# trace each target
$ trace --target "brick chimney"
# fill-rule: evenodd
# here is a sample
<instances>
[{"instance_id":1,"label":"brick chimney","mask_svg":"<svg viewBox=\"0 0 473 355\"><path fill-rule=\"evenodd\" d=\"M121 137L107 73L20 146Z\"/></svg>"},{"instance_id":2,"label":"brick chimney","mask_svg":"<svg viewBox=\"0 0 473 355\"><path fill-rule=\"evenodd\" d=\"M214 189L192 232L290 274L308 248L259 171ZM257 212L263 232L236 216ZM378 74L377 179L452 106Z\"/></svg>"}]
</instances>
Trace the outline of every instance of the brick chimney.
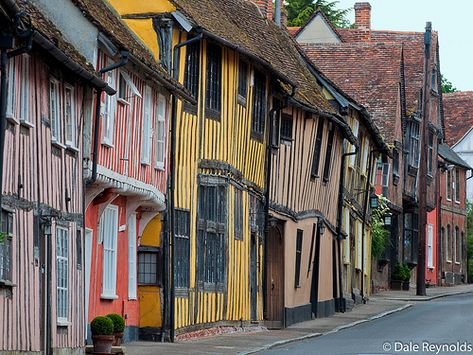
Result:
<instances>
[{"instance_id":1,"label":"brick chimney","mask_svg":"<svg viewBox=\"0 0 473 355\"><path fill-rule=\"evenodd\" d=\"M355 27L356 29L365 30L371 30L371 6L369 2L358 2L360 3L355 3L354 7L355 13Z\"/></svg>"},{"instance_id":2,"label":"brick chimney","mask_svg":"<svg viewBox=\"0 0 473 355\"><path fill-rule=\"evenodd\" d=\"M274 18L273 17L272 0L251 0L253 3L257 5L261 12L263 16L264 17L270 19Z\"/></svg>"}]
</instances>

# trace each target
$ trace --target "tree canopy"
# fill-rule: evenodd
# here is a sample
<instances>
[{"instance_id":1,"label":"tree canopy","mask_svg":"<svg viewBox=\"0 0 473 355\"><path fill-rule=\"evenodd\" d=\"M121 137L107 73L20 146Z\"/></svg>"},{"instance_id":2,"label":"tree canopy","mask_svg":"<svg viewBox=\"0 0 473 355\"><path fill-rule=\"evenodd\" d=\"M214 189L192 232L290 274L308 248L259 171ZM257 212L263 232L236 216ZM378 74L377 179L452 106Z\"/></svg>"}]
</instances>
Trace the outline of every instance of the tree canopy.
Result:
<instances>
[{"instance_id":1,"label":"tree canopy","mask_svg":"<svg viewBox=\"0 0 473 355\"><path fill-rule=\"evenodd\" d=\"M339 1L321 0L285 0L285 5L288 15L288 26L302 26L306 24L309 19L318 7L325 14L335 27L344 28L350 27L351 25L347 18L347 16L352 9L339 9L338 6Z\"/></svg>"},{"instance_id":2,"label":"tree canopy","mask_svg":"<svg viewBox=\"0 0 473 355\"><path fill-rule=\"evenodd\" d=\"M441 76L441 81L442 89L442 93L447 93L456 92L458 91L449 80L442 75Z\"/></svg>"}]
</instances>

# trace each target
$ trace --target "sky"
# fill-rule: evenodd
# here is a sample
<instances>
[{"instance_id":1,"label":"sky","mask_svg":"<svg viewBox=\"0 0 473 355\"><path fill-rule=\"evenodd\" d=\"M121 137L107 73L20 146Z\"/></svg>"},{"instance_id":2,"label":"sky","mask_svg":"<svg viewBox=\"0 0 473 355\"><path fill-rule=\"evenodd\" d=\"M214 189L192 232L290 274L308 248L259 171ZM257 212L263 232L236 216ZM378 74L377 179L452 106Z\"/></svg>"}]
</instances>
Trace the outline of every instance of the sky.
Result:
<instances>
[{"instance_id":1,"label":"sky","mask_svg":"<svg viewBox=\"0 0 473 355\"><path fill-rule=\"evenodd\" d=\"M372 8L371 13L371 28L378 30L398 30L423 32L427 21L432 22L432 29L439 32L440 58L441 73L460 91L473 90L473 29L472 25L473 11L473 0L456 0L452 1L436 0L362 0L370 2ZM353 8L355 0L339 0L338 8ZM354 22L354 9L349 16L350 22Z\"/></svg>"}]
</instances>

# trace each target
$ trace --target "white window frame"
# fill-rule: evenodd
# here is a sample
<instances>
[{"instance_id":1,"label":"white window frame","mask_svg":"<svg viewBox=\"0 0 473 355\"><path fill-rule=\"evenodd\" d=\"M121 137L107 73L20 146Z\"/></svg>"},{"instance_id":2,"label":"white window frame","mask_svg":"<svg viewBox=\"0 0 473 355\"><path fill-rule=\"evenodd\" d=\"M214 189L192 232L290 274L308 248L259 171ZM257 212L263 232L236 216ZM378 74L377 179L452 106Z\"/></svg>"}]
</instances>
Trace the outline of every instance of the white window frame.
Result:
<instances>
[{"instance_id":1,"label":"white window frame","mask_svg":"<svg viewBox=\"0 0 473 355\"><path fill-rule=\"evenodd\" d=\"M386 188L389 187L390 173L390 165L389 161L386 163L382 163L382 169L381 182L381 186ZM387 169L385 172L385 168ZM385 173L386 171L386 175Z\"/></svg>"},{"instance_id":2,"label":"white window frame","mask_svg":"<svg viewBox=\"0 0 473 355\"><path fill-rule=\"evenodd\" d=\"M66 146L76 148L76 111L75 92L75 88L69 84L64 84L64 111L65 133L65 140ZM71 111L70 118L67 112L67 91L71 92L70 96L71 100L70 107L71 105ZM70 133L71 139L68 139L69 130L70 128ZM67 121L70 120L70 122Z\"/></svg>"},{"instance_id":3,"label":"white window frame","mask_svg":"<svg viewBox=\"0 0 473 355\"><path fill-rule=\"evenodd\" d=\"M344 254L344 260L345 264L350 264L350 209L346 207L345 210L345 230L346 236L344 248L345 249Z\"/></svg>"},{"instance_id":4,"label":"white window frame","mask_svg":"<svg viewBox=\"0 0 473 355\"><path fill-rule=\"evenodd\" d=\"M30 116L30 104L29 106L30 98L30 90L31 86L30 79L31 65L30 55L24 54L21 58L21 74L20 97L20 112L19 116L20 122L25 123L31 123Z\"/></svg>"},{"instance_id":5,"label":"white window frame","mask_svg":"<svg viewBox=\"0 0 473 355\"><path fill-rule=\"evenodd\" d=\"M137 234L136 213L132 213L128 221L128 300L137 300Z\"/></svg>"},{"instance_id":6,"label":"white window frame","mask_svg":"<svg viewBox=\"0 0 473 355\"><path fill-rule=\"evenodd\" d=\"M353 128L353 133L356 139L357 137L358 139L359 127L359 121L355 118L354 117ZM349 165L350 167L354 167L356 159L356 154L354 154L350 156L350 161ZM351 148L350 152L353 153L356 151L356 147L353 145L351 145Z\"/></svg>"},{"instance_id":7,"label":"white window frame","mask_svg":"<svg viewBox=\"0 0 473 355\"><path fill-rule=\"evenodd\" d=\"M62 134L61 129L60 101L60 97L59 93L60 89L59 81L54 78L50 78L49 83L49 113L50 119L51 135L53 143L61 143ZM55 92L51 91L53 86L55 88ZM53 95L55 99L53 103L53 99L52 101ZM54 104L54 110L52 109Z\"/></svg>"},{"instance_id":8,"label":"white window frame","mask_svg":"<svg viewBox=\"0 0 473 355\"><path fill-rule=\"evenodd\" d=\"M117 299L116 289L117 267L117 249L119 220L118 222L119 212L118 206L112 205L108 205L104 210L100 219L100 232L99 240L103 241L103 263L102 288L101 299Z\"/></svg>"},{"instance_id":9,"label":"white window frame","mask_svg":"<svg viewBox=\"0 0 473 355\"><path fill-rule=\"evenodd\" d=\"M369 151L370 143L368 138L365 138L363 150L363 160L362 173L366 175L368 171L369 153Z\"/></svg>"},{"instance_id":10,"label":"white window frame","mask_svg":"<svg viewBox=\"0 0 473 355\"><path fill-rule=\"evenodd\" d=\"M116 100L115 95L112 96L104 93L104 99L102 105L102 126L101 143L108 146L113 147L114 143L115 118L116 112ZM111 88L116 88L116 75L115 71L110 71L105 74L106 76L106 81Z\"/></svg>"},{"instance_id":11,"label":"white window frame","mask_svg":"<svg viewBox=\"0 0 473 355\"><path fill-rule=\"evenodd\" d=\"M445 175L446 177L446 197L447 201L451 201L453 196L452 195L454 191L453 192L452 185L453 175L452 170L447 170ZM449 174L450 176L450 185L449 182Z\"/></svg>"},{"instance_id":12,"label":"white window frame","mask_svg":"<svg viewBox=\"0 0 473 355\"><path fill-rule=\"evenodd\" d=\"M16 67L15 62L16 64L15 58L10 58L8 66L8 75L7 98L7 103L6 116L11 119L17 122L16 119L16 109L15 104L16 102L15 97L17 88L16 81Z\"/></svg>"},{"instance_id":13,"label":"white window frame","mask_svg":"<svg viewBox=\"0 0 473 355\"><path fill-rule=\"evenodd\" d=\"M130 103L129 99L135 96L142 98L142 96L138 89L131 78L128 74L128 73L124 71L120 71L119 82L118 98L117 101L123 103L121 104L129 105ZM124 90L125 95L129 95L131 96L126 96L124 97L120 96L120 92L123 88ZM124 88L122 87L123 83L126 87ZM130 89L131 93L129 93L128 88ZM123 79L123 81L120 80Z\"/></svg>"},{"instance_id":14,"label":"white window frame","mask_svg":"<svg viewBox=\"0 0 473 355\"><path fill-rule=\"evenodd\" d=\"M457 204L461 203L460 202L461 197L460 194L461 192L458 185L459 185L460 181L460 173L459 175L460 170L458 168L454 168L453 171L455 172L451 175L453 175L453 196L452 196ZM458 200L457 197L457 191L458 193ZM457 185L457 181L458 179L458 183Z\"/></svg>"},{"instance_id":15,"label":"white window frame","mask_svg":"<svg viewBox=\"0 0 473 355\"><path fill-rule=\"evenodd\" d=\"M150 165L151 161L151 150L153 133L152 128L152 104L153 100L152 91L149 86L145 86L144 92L142 114L141 144L141 164L146 165Z\"/></svg>"},{"instance_id":16,"label":"white window frame","mask_svg":"<svg viewBox=\"0 0 473 355\"><path fill-rule=\"evenodd\" d=\"M451 256L449 251L451 242L450 239L451 227L449 226L447 226L445 236L446 234L445 241L445 257L447 262L450 263L451 263Z\"/></svg>"},{"instance_id":17,"label":"white window frame","mask_svg":"<svg viewBox=\"0 0 473 355\"><path fill-rule=\"evenodd\" d=\"M358 221L354 222L356 223L357 231L356 230L357 236L356 234L357 242L357 263L356 267L358 270L362 270L362 251L363 253L362 246L362 224Z\"/></svg>"},{"instance_id":18,"label":"white window frame","mask_svg":"<svg viewBox=\"0 0 473 355\"><path fill-rule=\"evenodd\" d=\"M428 224L427 228L428 234L427 232L428 238L428 246L427 261L427 265L429 269L434 269L433 254L433 226L432 224Z\"/></svg>"},{"instance_id":19,"label":"white window frame","mask_svg":"<svg viewBox=\"0 0 473 355\"><path fill-rule=\"evenodd\" d=\"M155 168L160 170L164 170L165 165L166 153L166 117L168 104L165 96L160 94L159 93L158 100L158 104L156 110L156 124L155 133L156 131L155 140ZM161 156L159 155L161 151Z\"/></svg>"},{"instance_id":20,"label":"white window frame","mask_svg":"<svg viewBox=\"0 0 473 355\"><path fill-rule=\"evenodd\" d=\"M67 313L69 309L69 291L68 286L69 274L69 232L68 228L57 226L56 229L56 304L57 320L58 324L64 324L68 322L68 318ZM66 314L64 314L59 310L64 303ZM60 284L61 271L63 274L63 284ZM63 264L63 268L60 268L59 264Z\"/></svg>"},{"instance_id":21,"label":"white window frame","mask_svg":"<svg viewBox=\"0 0 473 355\"><path fill-rule=\"evenodd\" d=\"M457 227L454 228L453 237L454 235L453 242L453 259L456 264L459 264L458 256L457 251L458 239L459 235L459 228Z\"/></svg>"}]
</instances>

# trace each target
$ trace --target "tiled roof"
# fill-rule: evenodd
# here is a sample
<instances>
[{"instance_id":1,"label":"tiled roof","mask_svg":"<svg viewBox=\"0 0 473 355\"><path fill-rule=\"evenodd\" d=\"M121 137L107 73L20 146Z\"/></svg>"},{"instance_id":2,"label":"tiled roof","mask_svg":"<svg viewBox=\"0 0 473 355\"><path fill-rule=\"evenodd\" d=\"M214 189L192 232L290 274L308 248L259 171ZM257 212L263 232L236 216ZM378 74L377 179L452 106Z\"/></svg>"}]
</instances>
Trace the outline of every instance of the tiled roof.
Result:
<instances>
[{"instance_id":1,"label":"tiled roof","mask_svg":"<svg viewBox=\"0 0 473 355\"><path fill-rule=\"evenodd\" d=\"M186 89L169 75L157 62L150 51L144 45L132 32L120 18L118 14L107 4L105 0L72 0L75 5L83 12L84 16L110 38L119 49L125 49L147 67L153 70L158 80L171 91L178 91L186 96L190 96Z\"/></svg>"},{"instance_id":2,"label":"tiled roof","mask_svg":"<svg viewBox=\"0 0 473 355\"><path fill-rule=\"evenodd\" d=\"M288 27L287 28L288 33L292 36L295 36L297 34L301 27L297 26L291 27L292 26Z\"/></svg>"},{"instance_id":3,"label":"tiled roof","mask_svg":"<svg viewBox=\"0 0 473 355\"><path fill-rule=\"evenodd\" d=\"M185 14L188 19L193 22L196 27L213 35L214 39L219 40L226 45L231 46L242 53L246 53L258 59L265 66L273 69L280 79L288 78L297 88L294 98L300 103L326 112L334 113L334 110L322 94L321 89L317 84L298 51L295 42L286 31L277 27L272 21L262 17L257 7L250 0L202 0L198 1L192 0L171 0L179 11Z\"/></svg>"},{"instance_id":4,"label":"tiled roof","mask_svg":"<svg viewBox=\"0 0 473 355\"><path fill-rule=\"evenodd\" d=\"M440 144L438 150L438 154L443 158L449 162L467 169L472 169L463 159L446 144Z\"/></svg>"},{"instance_id":5,"label":"tiled roof","mask_svg":"<svg viewBox=\"0 0 473 355\"><path fill-rule=\"evenodd\" d=\"M447 143L452 146L459 142L462 137L473 127L473 91L468 91L464 92L458 92L443 94L443 102L445 121L445 138Z\"/></svg>"},{"instance_id":6,"label":"tiled roof","mask_svg":"<svg viewBox=\"0 0 473 355\"><path fill-rule=\"evenodd\" d=\"M342 43L338 44L301 44L307 55L321 71L344 91L348 93L358 102L366 107L387 143L392 144L394 140L394 127L397 114L398 97L400 78L401 46L397 44L365 43Z\"/></svg>"}]
</instances>

